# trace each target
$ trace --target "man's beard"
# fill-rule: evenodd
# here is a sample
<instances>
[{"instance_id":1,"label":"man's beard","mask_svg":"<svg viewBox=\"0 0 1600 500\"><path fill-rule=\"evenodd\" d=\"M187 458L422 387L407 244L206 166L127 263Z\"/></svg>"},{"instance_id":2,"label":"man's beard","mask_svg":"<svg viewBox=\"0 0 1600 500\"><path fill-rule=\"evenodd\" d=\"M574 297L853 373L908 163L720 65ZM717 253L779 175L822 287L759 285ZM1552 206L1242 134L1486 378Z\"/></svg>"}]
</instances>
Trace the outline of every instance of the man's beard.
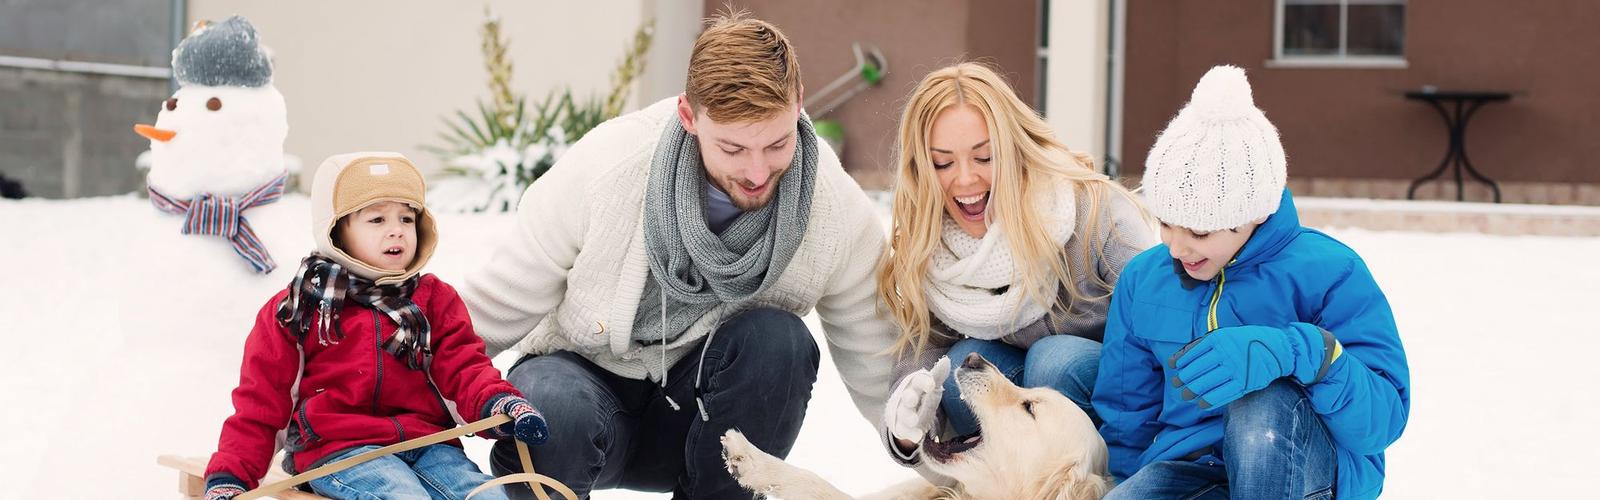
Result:
<instances>
[{"instance_id":1,"label":"man's beard","mask_svg":"<svg viewBox=\"0 0 1600 500\"><path fill-rule=\"evenodd\" d=\"M723 191L737 208L743 211L749 211L761 208L768 204L775 196L779 182L789 169L787 166L784 170L780 171L769 177L767 184L759 199L749 199L739 187L750 185L744 180L738 180L732 177L728 177L714 180L719 189Z\"/></svg>"}]
</instances>

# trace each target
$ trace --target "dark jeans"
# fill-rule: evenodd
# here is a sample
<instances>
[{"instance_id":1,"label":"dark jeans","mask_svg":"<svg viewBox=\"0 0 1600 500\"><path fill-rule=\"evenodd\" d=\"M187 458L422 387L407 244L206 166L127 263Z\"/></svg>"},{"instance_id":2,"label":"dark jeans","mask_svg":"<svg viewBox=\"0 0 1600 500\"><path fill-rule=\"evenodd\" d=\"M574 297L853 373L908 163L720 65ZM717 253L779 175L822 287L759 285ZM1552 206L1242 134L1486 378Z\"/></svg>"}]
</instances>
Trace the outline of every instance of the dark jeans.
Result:
<instances>
[{"instance_id":1,"label":"dark jeans","mask_svg":"<svg viewBox=\"0 0 1600 500\"><path fill-rule=\"evenodd\" d=\"M1214 454L1195 461L1159 461L1143 467L1106 496L1106 500L1157 498L1190 499L1332 499L1337 467L1335 452L1328 433L1320 417L1313 410L1302 387L1284 378L1227 405L1224 437L1220 447L1222 463L1216 463Z\"/></svg>"},{"instance_id":2,"label":"dark jeans","mask_svg":"<svg viewBox=\"0 0 1600 500\"><path fill-rule=\"evenodd\" d=\"M508 372L508 379L545 415L550 427L550 441L530 448L536 470L569 486L583 498L596 489L624 488L644 491L673 492L675 498L753 498L729 476L722 458L720 438L728 429L738 428L757 447L781 458L787 455L797 438L816 377L820 356L817 344L799 316L775 309L757 309L730 318L690 354L669 369L665 390L656 382L618 377L569 351L522 359ZM495 444L490 465L497 477L521 471L513 442L505 441ZM533 498L531 491L525 485L508 487L511 498ZM701 377L699 406L696 401L696 376ZM664 396L669 396L682 407L674 411Z\"/></svg>"},{"instance_id":3,"label":"dark jeans","mask_svg":"<svg viewBox=\"0 0 1600 500\"><path fill-rule=\"evenodd\" d=\"M1024 387L1050 387L1066 396L1080 407L1097 427L1101 422L1090 402L1097 375L1101 346L1099 342L1075 336L1058 334L1045 337L1036 342L1026 351L1000 341L965 338L955 343L946 354L951 360L953 375L946 379L942 406L956 435L967 435L978 431L977 418L962 397L953 371L969 353L976 352L995 365L1000 372L1015 384Z\"/></svg>"}]
</instances>

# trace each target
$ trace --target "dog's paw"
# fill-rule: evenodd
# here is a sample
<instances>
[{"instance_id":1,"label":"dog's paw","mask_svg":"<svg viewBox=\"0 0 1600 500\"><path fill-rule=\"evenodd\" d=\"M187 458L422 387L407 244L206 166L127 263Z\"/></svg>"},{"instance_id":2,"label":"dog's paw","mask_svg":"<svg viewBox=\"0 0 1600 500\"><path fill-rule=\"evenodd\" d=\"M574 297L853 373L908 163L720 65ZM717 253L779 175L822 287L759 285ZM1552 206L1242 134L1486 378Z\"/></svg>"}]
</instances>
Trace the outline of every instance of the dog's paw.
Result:
<instances>
[{"instance_id":1,"label":"dog's paw","mask_svg":"<svg viewBox=\"0 0 1600 500\"><path fill-rule=\"evenodd\" d=\"M769 493L775 486L772 475L769 471L769 461L777 460L758 449L737 430L729 430L721 438L723 449L723 458L728 471L737 482L749 490L760 493Z\"/></svg>"},{"instance_id":2,"label":"dog's paw","mask_svg":"<svg viewBox=\"0 0 1600 500\"><path fill-rule=\"evenodd\" d=\"M759 454L759 450L746 439L740 431L730 429L720 438L723 449L723 458L729 472L734 478L739 479L754 468L755 459L752 455L752 450Z\"/></svg>"}]
</instances>

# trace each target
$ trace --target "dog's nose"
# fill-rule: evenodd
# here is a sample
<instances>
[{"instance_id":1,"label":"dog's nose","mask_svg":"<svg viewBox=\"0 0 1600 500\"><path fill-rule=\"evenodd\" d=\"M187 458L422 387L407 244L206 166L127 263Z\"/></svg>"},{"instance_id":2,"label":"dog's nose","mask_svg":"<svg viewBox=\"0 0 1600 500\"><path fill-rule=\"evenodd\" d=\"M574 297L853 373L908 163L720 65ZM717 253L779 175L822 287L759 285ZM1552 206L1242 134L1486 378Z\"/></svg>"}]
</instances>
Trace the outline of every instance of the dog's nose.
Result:
<instances>
[{"instance_id":1,"label":"dog's nose","mask_svg":"<svg viewBox=\"0 0 1600 500\"><path fill-rule=\"evenodd\" d=\"M963 360L962 367L969 369L980 369L989 364L980 354L974 352L968 354Z\"/></svg>"}]
</instances>

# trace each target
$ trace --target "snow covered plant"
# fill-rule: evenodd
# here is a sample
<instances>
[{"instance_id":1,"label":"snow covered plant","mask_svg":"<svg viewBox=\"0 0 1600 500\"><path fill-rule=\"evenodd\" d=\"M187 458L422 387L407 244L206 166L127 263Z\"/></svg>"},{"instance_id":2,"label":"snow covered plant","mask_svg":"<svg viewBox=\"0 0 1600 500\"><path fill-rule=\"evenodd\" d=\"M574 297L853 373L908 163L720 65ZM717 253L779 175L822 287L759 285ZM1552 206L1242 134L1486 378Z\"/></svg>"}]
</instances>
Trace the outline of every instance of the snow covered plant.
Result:
<instances>
[{"instance_id":1,"label":"snow covered plant","mask_svg":"<svg viewBox=\"0 0 1600 500\"><path fill-rule=\"evenodd\" d=\"M530 104L525 97L511 90L512 66L506 55L509 43L500 32L500 19L488 14L482 29L482 49L489 76L490 102L478 102L476 115L459 110L453 118L445 119L446 130L439 134L446 146L423 146L441 157L445 166L444 176L433 183L427 199L434 210L455 212L513 211L526 188L553 165L574 142L600 123L621 114L628 92L637 76L643 72L653 33L653 21L648 21L638 29L611 77L611 87L605 98L575 99L570 89L550 93L541 101Z\"/></svg>"}]
</instances>

